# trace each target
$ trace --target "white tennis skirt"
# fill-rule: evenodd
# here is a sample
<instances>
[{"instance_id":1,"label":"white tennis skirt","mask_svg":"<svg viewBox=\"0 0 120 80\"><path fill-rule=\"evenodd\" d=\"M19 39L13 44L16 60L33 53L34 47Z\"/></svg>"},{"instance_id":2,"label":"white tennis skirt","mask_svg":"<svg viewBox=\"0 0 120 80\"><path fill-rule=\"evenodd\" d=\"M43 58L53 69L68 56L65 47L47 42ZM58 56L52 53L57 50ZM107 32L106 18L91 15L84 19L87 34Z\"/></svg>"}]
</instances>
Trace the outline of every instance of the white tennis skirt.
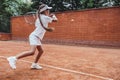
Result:
<instances>
[{"instance_id":1,"label":"white tennis skirt","mask_svg":"<svg viewBox=\"0 0 120 80\"><path fill-rule=\"evenodd\" d=\"M30 33L29 39L30 45L42 45L40 38L35 35L31 34Z\"/></svg>"}]
</instances>

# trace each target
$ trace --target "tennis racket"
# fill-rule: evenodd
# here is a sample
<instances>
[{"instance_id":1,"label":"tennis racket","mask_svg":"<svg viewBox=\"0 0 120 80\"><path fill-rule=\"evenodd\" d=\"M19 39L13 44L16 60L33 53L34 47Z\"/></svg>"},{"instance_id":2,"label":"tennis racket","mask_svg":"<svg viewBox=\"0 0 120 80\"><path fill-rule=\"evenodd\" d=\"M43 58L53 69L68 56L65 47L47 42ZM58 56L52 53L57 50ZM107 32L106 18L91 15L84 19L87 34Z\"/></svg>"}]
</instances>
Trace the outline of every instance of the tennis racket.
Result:
<instances>
[{"instance_id":1,"label":"tennis racket","mask_svg":"<svg viewBox=\"0 0 120 80\"><path fill-rule=\"evenodd\" d=\"M24 18L25 22L32 25L33 24L35 24L35 21L37 17L36 14L36 12L28 12L22 16L24 16Z\"/></svg>"}]
</instances>

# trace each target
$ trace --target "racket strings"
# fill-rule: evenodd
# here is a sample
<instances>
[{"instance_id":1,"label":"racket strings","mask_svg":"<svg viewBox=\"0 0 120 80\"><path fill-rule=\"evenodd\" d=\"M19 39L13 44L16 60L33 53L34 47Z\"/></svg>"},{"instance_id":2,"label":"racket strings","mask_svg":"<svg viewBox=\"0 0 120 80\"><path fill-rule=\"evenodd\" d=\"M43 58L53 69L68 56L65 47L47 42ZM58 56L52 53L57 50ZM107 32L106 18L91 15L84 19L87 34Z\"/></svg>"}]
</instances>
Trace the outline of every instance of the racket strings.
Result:
<instances>
[{"instance_id":1,"label":"racket strings","mask_svg":"<svg viewBox=\"0 0 120 80\"><path fill-rule=\"evenodd\" d=\"M25 15L24 16L25 22L29 24L35 24L35 22L36 18L37 18L35 14L27 14Z\"/></svg>"}]
</instances>

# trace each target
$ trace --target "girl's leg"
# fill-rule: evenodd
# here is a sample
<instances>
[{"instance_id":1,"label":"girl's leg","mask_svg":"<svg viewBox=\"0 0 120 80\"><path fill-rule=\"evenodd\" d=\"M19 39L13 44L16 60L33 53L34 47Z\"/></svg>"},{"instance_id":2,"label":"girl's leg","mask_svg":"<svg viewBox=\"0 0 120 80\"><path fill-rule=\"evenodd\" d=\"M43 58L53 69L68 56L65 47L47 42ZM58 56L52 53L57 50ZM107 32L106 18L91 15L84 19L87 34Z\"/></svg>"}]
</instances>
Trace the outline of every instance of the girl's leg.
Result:
<instances>
[{"instance_id":1,"label":"girl's leg","mask_svg":"<svg viewBox=\"0 0 120 80\"><path fill-rule=\"evenodd\" d=\"M37 46L31 46L31 49L28 51L23 52L15 56L9 57L6 59L8 60L10 65L12 69L16 69L16 60L27 56L33 55L35 51Z\"/></svg>"},{"instance_id":2,"label":"girl's leg","mask_svg":"<svg viewBox=\"0 0 120 80\"><path fill-rule=\"evenodd\" d=\"M35 51L37 46L36 45L32 45L30 50L28 51L23 52L15 56L16 58L17 59L18 59L32 55L34 55Z\"/></svg>"},{"instance_id":3,"label":"girl's leg","mask_svg":"<svg viewBox=\"0 0 120 80\"><path fill-rule=\"evenodd\" d=\"M31 66L32 69L42 69L42 67L38 64L37 63L41 56L43 52L43 50L41 46L37 46L38 53L34 62Z\"/></svg>"},{"instance_id":4,"label":"girl's leg","mask_svg":"<svg viewBox=\"0 0 120 80\"><path fill-rule=\"evenodd\" d=\"M34 62L35 63L37 63L41 56L43 52L43 50L41 46L37 46L38 53Z\"/></svg>"}]
</instances>

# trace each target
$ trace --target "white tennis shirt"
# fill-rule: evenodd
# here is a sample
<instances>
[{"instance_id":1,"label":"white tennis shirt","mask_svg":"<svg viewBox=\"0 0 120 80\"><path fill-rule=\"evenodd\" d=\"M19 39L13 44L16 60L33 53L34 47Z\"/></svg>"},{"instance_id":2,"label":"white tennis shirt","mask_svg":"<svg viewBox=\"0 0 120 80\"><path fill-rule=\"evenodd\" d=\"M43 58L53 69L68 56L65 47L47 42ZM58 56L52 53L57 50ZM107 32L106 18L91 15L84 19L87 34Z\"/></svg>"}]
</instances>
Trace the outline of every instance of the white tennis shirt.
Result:
<instances>
[{"instance_id":1,"label":"white tennis shirt","mask_svg":"<svg viewBox=\"0 0 120 80\"><path fill-rule=\"evenodd\" d=\"M45 34L46 30L42 27L40 22L38 17L35 22L35 26L36 28L35 29L31 34L35 35L41 39L42 40ZM53 19L54 20L58 20L57 19L55 15L52 17L47 16L43 14L40 14L41 20L45 28L46 27L47 28L48 27L48 23L51 23Z\"/></svg>"}]
</instances>

